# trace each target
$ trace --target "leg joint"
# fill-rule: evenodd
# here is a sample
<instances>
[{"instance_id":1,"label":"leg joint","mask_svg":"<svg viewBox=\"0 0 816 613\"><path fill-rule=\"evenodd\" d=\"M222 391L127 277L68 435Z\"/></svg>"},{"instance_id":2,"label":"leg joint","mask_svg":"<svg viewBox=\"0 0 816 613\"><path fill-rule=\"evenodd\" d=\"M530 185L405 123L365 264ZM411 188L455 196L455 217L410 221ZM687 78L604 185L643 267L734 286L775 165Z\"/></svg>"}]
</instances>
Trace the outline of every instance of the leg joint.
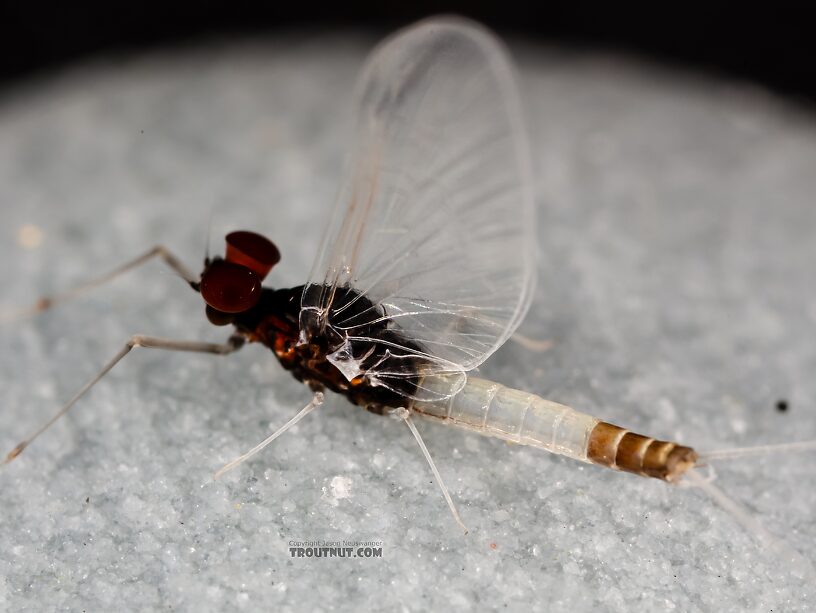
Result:
<instances>
[{"instance_id":1,"label":"leg joint","mask_svg":"<svg viewBox=\"0 0 816 613\"><path fill-rule=\"evenodd\" d=\"M145 337L142 335L133 335L126 344L131 348L137 347L141 347L144 345Z\"/></svg>"}]
</instances>

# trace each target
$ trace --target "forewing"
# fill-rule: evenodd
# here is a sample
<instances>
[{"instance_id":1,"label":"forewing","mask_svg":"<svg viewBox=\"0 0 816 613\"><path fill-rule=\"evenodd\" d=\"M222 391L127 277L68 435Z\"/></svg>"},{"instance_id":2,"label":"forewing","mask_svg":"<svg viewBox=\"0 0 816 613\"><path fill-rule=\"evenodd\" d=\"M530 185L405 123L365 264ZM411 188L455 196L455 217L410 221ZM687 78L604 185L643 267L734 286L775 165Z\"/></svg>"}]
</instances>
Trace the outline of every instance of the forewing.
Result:
<instances>
[{"instance_id":1,"label":"forewing","mask_svg":"<svg viewBox=\"0 0 816 613\"><path fill-rule=\"evenodd\" d=\"M510 336L529 307L534 277L534 221L529 156L513 71L502 45L484 29L460 19L426 20L386 40L371 54L358 83L359 114L347 177L302 300L301 329L304 334L329 328L346 342L331 358L349 379L364 373L376 384L389 386L393 379L413 375L465 372L479 365ZM414 343L388 347L387 360L363 370L360 354L376 340L369 333L372 326L385 322ZM360 298L338 301L336 296L349 286L360 292ZM363 297L376 306L359 309Z\"/></svg>"}]
</instances>

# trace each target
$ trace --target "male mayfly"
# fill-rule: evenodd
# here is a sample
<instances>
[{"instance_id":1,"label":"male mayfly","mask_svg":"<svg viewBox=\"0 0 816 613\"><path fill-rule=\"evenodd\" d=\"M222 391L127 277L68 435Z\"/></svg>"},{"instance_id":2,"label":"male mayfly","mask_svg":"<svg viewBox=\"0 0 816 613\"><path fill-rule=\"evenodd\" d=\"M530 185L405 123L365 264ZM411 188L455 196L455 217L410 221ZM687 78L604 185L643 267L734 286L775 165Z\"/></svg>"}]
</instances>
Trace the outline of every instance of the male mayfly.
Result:
<instances>
[{"instance_id":1,"label":"male mayfly","mask_svg":"<svg viewBox=\"0 0 816 613\"><path fill-rule=\"evenodd\" d=\"M358 116L347 175L314 266L305 285L287 289L264 287L261 282L281 258L277 248L263 236L245 231L228 234L224 257L206 258L201 275L194 275L165 247L157 247L100 278L64 293L40 300L29 312L43 311L155 258L160 258L201 294L211 324L235 327L232 336L223 345L134 335L114 358L42 427L14 448L4 461L11 461L83 396L135 346L228 355L249 342L261 342L272 350L282 365L315 393L308 405L265 441L218 471L217 476L252 456L322 403L327 388L374 413L396 417L410 428L429 464L457 522L462 523L441 478L411 418L417 416L624 471L675 482L697 462L697 454L690 447L642 436L526 392L468 376L513 334L529 307L535 278L534 206L530 159L515 78L506 51L492 35L469 22L450 18L425 21L387 39L369 57L358 84Z\"/></svg>"}]
</instances>

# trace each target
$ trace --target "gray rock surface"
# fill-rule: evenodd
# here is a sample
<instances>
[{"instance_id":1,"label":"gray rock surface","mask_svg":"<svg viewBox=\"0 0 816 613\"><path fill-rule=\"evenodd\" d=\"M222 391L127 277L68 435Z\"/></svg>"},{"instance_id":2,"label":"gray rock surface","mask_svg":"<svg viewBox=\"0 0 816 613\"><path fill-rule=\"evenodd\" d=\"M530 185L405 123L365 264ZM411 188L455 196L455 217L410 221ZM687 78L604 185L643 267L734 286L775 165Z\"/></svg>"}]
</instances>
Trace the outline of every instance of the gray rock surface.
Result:
<instances>
[{"instance_id":1,"label":"gray rock surface","mask_svg":"<svg viewBox=\"0 0 816 613\"><path fill-rule=\"evenodd\" d=\"M125 360L74 412L0 473L0 610L341 610L359 608L621 611L808 610L814 586L699 491L586 466L541 452L428 424L420 427L472 533L461 536L406 429L334 398L258 458L214 484L211 472L264 437L304 404L309 394L260 346L226 358L140 350ZM516 45L535 151L539 206L540 272L535 302L520 332L555 343L543 354L509 342L482 367L482 375L574 406L634 430L707 449L816 439L816 240L816 121L813 115L751 87L642 64L630 59ZM225 230L246 227L268 234L284 254L269 282L282 286L303 283L333 200L348 137L352 82L372 39L334 34L205 46L90 62L30 81L0 95L0 306L9 308L75 283L161 242L198 267L212 213L215 250ZM218 341L227 333L206 323L200 298L155 262L80 300L31 320L0 328L0 445L9 448L43 421L135 333ZM718 485L787 546L816 561L816 453L766 455L717 465ZM382 540L383 559L292 559L289 541ZM778 398L790 402L785 414L774 409Z\"/></svg>"}]
</instances>

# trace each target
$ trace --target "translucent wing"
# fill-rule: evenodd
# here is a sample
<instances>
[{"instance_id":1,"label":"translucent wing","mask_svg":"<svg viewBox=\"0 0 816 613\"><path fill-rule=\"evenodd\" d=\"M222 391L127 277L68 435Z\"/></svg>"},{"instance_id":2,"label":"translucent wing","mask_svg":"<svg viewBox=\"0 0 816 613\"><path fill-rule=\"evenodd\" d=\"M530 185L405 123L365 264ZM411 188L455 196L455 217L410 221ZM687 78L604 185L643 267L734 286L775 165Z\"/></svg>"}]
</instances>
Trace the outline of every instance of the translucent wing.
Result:
<instances>
[{"instance_id":1,"label":"translucent wing","mask_svg":"<svg viewBox=\"0 0 816 613\"><path fill-rule=\"evenodd\" d=\"M397 380L418 374L457 374L478 366L510 336L527 310L533 287L535 243L529 156L513 72L503 47L491 34L468 21L447 18L422 22L386 40L372 53L358 83L359 114L347 178L302 299L301 341L329 332L340 344L329 358L350 380L363 374L373 383L406 393ZM412 343L371 337L371 326L386 324ZM373 342L387 345L385 356L366 367L362 358ZM422 397L422 387L409 395Z\"/></svg>"}]
</instances>

